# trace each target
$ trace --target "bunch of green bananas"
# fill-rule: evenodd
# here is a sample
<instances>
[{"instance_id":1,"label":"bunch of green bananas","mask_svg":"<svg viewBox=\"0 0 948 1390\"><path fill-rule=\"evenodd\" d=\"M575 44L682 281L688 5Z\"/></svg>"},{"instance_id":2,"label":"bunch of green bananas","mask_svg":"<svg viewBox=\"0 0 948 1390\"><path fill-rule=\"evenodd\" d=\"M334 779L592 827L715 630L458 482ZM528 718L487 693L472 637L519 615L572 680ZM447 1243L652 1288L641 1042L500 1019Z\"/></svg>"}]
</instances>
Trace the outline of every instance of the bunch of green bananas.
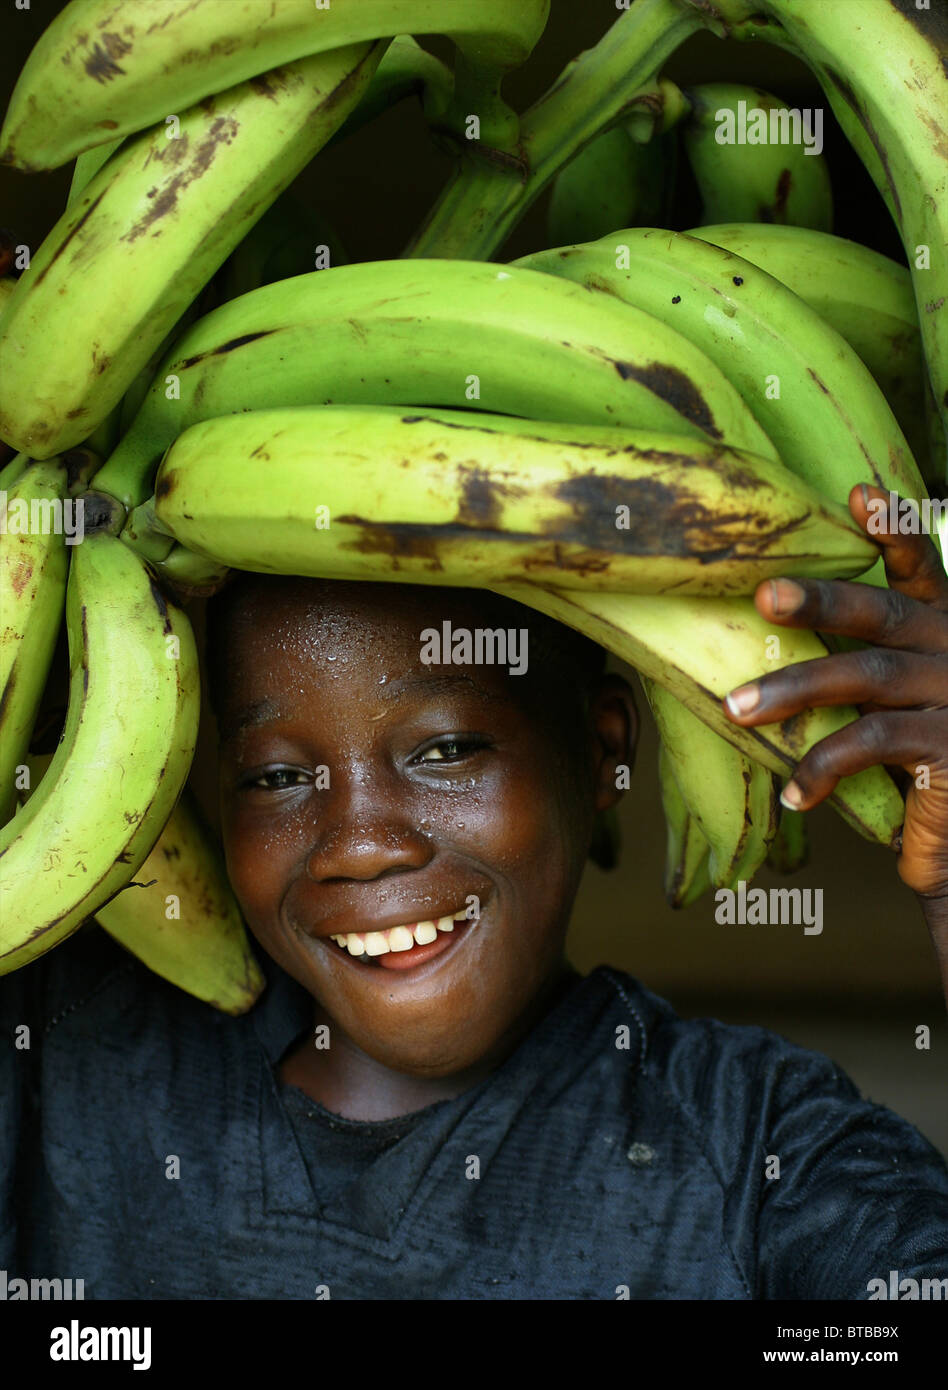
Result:
<instances>
[{"instance_id":1,"label":"bunch of green bananas","mask_svg":"<svg viewBox=\"0 0 948 1390\"><path fill-rule=\"evenodd\" d=\"M232 1013L249 1008L263 985L215 843L185 786L197 736L199 685L195 640L181 602L240 570L493 588L579 629L638 669L661 736L660 786L669 830L667 896L678 906L771 864L792 869L806 853L801 819L779 809L778 788L811 745L858 716L830 706L749 731L726 718L722 697L762 671L827 654L817 633L782 628L778 655L750 596L763 576L795 573L883 581L875 553L844 507L852 484L868 481L920 500L943 447L919 422L940 412L947 357L918 308L919 296L948 291L945 263L933 246L929 278L828 232L831 200L823 161L784 150L725 166L708 142L707 112L777 101L755 89L674 86L659 68L684 38L715 17L689 0L637 0L522 118L499 95L502 74L527 58L545 26L548 1L335 0L325 9L306 0L128 0L117 31L108 0L71 0L42 37L19 79L0 137L0 158L29 170L77 159L68 209L0 303L0 438L19 451L0 473L7 523L0 537L0 734L0 974L27 963L92 918L173 983ZM433 133L455 153L458 171L404 259L312 266L309 252L332 237L321 215L291 207L288 185L318 151L408 92L420 93ZM906 240L944 230L944 200L933 212L910 193L943 176L901 137L916 99L890 85L888 195ZM863 836L891 846L902 823L902 798L884 769L876 768L839 782L830 802ZM47 766L30 741L62 627L69 643L70 695L61 740ZM825 74L838 32L806 20L819 0L770 0L771 27ZM865 0L874 43L894 35L930 86L946 87L936 43L880 0ZM550 181L550 240L577 240L500 266L485 259ZM631 224L669 216L679 133L709 216L727 220L687 233ZM83 536L9 521L82 505ZM454 74L407 35L441 31L458 45ZM738 38L759 31L761 10L728 0L728 25ZM829 86L848 82L863 103L869 80L838 52ZM598 862L615 859L614 825L597 832Z\"/></svg>"}]
</instances>

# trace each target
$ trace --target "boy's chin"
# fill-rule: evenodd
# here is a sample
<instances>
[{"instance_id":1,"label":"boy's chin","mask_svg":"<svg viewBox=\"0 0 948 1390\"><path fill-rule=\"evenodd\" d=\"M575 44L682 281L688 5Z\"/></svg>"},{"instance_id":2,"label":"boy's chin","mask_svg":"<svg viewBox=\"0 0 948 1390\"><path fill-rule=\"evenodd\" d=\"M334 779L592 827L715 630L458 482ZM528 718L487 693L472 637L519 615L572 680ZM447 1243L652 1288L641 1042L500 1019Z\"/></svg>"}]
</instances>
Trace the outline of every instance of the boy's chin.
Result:
<instances>
[{"instance_id":1,"label":"boy's chin","mask_svg":"<svg viewBox=\"0 0 948 1390\"><path fill-rule=\"evenodd\" d=\"M350 1044L391 1071L426 1080L440 1080L496 1065L517 1041L518 1023L533 1014L538 1002L563 969L563 930L551 931L539 947L523 953L493 939L488 913L482 922L459 923L449 945L410 968L396 968L351 957L333 941L325 939L259 943L310 994L327 1018L330 1049L334 1027L340 1029Z\"/></svg>"}]
</instances>

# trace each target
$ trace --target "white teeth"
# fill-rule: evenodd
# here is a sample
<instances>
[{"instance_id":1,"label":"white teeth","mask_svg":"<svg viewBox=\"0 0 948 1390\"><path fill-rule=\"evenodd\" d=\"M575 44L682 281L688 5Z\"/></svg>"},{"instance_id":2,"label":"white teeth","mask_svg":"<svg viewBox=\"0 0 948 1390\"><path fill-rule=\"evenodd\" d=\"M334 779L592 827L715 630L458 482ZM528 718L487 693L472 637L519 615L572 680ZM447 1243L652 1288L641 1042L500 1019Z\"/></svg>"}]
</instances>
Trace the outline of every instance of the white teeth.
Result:
<instances>
[{"instance_id":1,"label":"white teeth","mask_svg":"<svg viewBox=\"0 0 948 1390\"><path fill-rule=\"evenodd\" d=\"M393 952L399 952L411 949L414 944L413 933L407 926L399 926L388 931L389 949Z\"/></svg>"},{"instance_id":2,"label":"white teeth","mask_svg":"<svg viewBox=\"0 0 948 1390\"><path fill-rule=\"evenodd\" d=\"M456 922L467 920L467 908L462 908L453 914L437 919L402 925L380 931L361 933L335 934L330 939L356 957L367 955L374 957L390 952L399 952L411 949L414 944L427 945L435 941L439 932L453 932Z\"/></svg>"}]
</instances>

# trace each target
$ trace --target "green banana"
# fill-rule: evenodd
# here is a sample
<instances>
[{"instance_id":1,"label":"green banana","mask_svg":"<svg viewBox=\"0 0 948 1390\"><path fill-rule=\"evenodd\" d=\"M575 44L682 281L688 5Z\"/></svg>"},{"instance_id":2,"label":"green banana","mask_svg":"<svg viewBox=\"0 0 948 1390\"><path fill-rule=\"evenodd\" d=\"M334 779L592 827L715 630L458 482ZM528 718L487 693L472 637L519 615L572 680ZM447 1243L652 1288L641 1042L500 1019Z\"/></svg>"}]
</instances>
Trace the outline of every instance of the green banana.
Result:
<instances>
[{"instance_id":1,"label":"green banana","mask_svg":"<svg viewBox=\"0 0 948 1390\"><path fill-rule=\"evenodd\" d=\"M795 872L807 863L809 851L808 836L805 813L793 811L787 808L781 807L777 833L769 848L766 861L768 867L779 873L787 874Z\"/></svg>"},{"instance_id":2,"label":"green banana","mask_svg":"<svg viewBox=\"0 0 948 1390\"><path fill-rule=\"evenodd\" d=\"M223 1012L236 1015L247 1011L265 988L265 980L251 948L239 908L228 881L218 845L192 793L186 786L155 846L137 872L134 880L96 912L96 920L108 933L158 975Z\"/></svg>"},{"instance_id":3,"label":"green banana","mask_svg":"<svg viewBox=\"0 0 948 1390\"><path fill-rule=\"evenodd\" d=\"M755 223L732 223L688 229L687 235L716 244L757 265L793 291L847 341L874 377L892 410L924 477L931 444L925 422L925 366L910 274L907 267L859 243L810 229Z\"/></svg>"},{"instance_id":4,"label":"green banana","mask_svg":"<svg viewBox=\"0 0 948 1390\"><path fill-rule=\"evenodd\" d=\"M659 742L658 765L661 801L666 825L666 852L664 886L666 899L672 908L688 907L712 887L709 871L709 845L696 819L689 810L676 783L669 753L664 743Z\"/></svg>"},{"instance_id":5,"label":"green banana","mask_svg":"<svg viewBox=\"0 0 948 1390\"><path fill-rule=\"evenodd\" d=\"M68 495L69 476L62 459L29 463L8 492L0 495L0 611L3 615L0 643L0 824L6 823L14 812L17 795L17 776L28 749L36 714L45 686L62 619L66 588L69 554L63 528L63 503Z\"/></svg>"},{"instance_id":6,"label":"green banana","mask_svg":"<svg viewBox=\"0 0 948 1390\"><path fill-rule=\"evenodd\" d=\"M860 0L858 23L853 23L852 6L811 0L715 0L712 23L718 32L724 23L729 37L785 47L803 59L817 75L837 119L880 191L900 233L911 273L932 392L948 444L948 196L948 41L943 22L933 10L886 0ZM687 0L690 9L708 23L703 0ZM944 477L948 477L948 449L942 457Z\"/></svg>"},{"instance_id":7,"label":"green banana","mask_svg":"<svg viewBox=\"0 0 948 1390\"><path fill-rule=\"evenodd\" d=\"M120 21L113 0L72 0L45 30L20 73L0 136L0 161L28 171L56 168L86 149L135 133L224 90L299 59L406 33L441 33L452 39L469 61L488 74L516 67L528 57L546 25L550 0L472 0L446 5L440 0L286 0L196 0L123 0Z\"/></svg>"},{"instance_id":8,"label":"green banana","mask_svg":"<svg viewBox=\"0 0 948 1390\"><path fill-rule=\"evenodd\" d=\"M17 453L0 469L0 491L8 493L23 473L30 461L29 455L22 453Z\"/></svg>"},{"instance_id":9,"label":"green banana","mask_svg":"<svg viewBox=\"0 0 948 1390\"><path fill-rule=\"evenodd\" d=\"M635 143L624 126L618 125L596 137L561 171L553 183L547 215L547 243L556 246L595 239L619 227L644 224L651 225L662 221L667 192L666 177L669 172L668 151L659 140L643 144Z\"/></svg>"},{"instance_id":10,"label":"green banana","mask_svg":"<svg viewBox=\"0 0 948 1390\"><path fill-rule=\"evenodd\" d=\"M728 887L742 879L749 882L766 857L777 830L779 803L772 773L720 737L670 693L646 677L640 677L675 781L688 810L708 843L708 875L714 887Z\"/></svg>"},{"instance_id":11,"label":"green banana","mask_svg":"<svg viewBox=\"0 0 948 1390\"><path fill-rule=\"evenodd\" d=\"M87 531L70 556L66 609L71 668L68 711L60 743L44 778L26 805L0 832L0 975L16 969L57 945L128 882L154 846L186 779L197 737L200 695L196 646L188 619L163 597L140 559L108 531L90 528L87 506Z\"/></svg>"},{"instance_id":12,"label":"green banana","mask_svg":"<svg viewBox=\"0 0 948 1390\"><path fill-rule=\"evenodd\" d=\"M67 208L73 205L93 178L125 141L121 138L97 146L77 156L66 204Z\"/></svg>"},{"instance_id":13,"label":"green banana","mask_svg":"<svg viewBox=\"0 0 948 1390\"><path fill-rule=\"evenodd\" d=\"M715 20L680 0L636 0L612 24L597 44L569 62L546 92L520 118L515 160L483 157L474 141L460 145L454 173L405 251L405 256L484 259L494 255L548 183L601 132L626 119L639 103L657 131L665 125L663 102L671 94L676 110L681 100L679 90L657 78L668 57L693 33Z\"/></svg>"},{"instance_id":14,"label":"green banana","mask_svg":"<svg viewBox=\"0 0 948 1390\"><path fill-rule=\"evenodd\" d=\"M201 288L257 218L297 174L355 106L381 56L382 48L362 45L328 52L229 90L182 113L178 135L162 124L125 143L99 170L49 234L20 279L4 315L0 343L0 437L38 457L48 457L87 437L116 405L131 382Z\"/></svg>"},{"instance_id":15,"label":"green banana","mask_svg":"<svg viewBox=\"0 0 948 1390\"><path fill-rule=\"evenodd\" d=\"M258 289L211 312L188 330L161 366L136 418L97 477L97 487L131 507L143 502L153 491L155 469L165 449L192 423L231 412L322 403L464 406L474 401L482 410L549 420L607 423L711 437L775 459L776 453L725 375L676 331L629 306L538 272L474 262L400 260L367 263L324 270Z\"/></svg>"},{"instance_id":16,"label":"green banana","mask_svg":"<svg viewBox=\"0 0 948 1390\"><path fill-rule=\"evenodd\" d=\"M807 710L779 724L743 728L731 722L721 702L733 688L759 677L763 666L772 670L827 655L827 648L814 631L782 628L774 635L751 601L741 598L693 598L611 593L592 593L522 584L495 586L497 591L578 629L675 695L679 701L746 755L786 779L806 752L818 741L860 717L852 707L834 706ZM896 785L880 765L840 781L828 801L862 836L891 847L895 842L905 811ZM765 658L778 636L779 654Z\"/></svg>"},{"instance_id":17,"label":"green banana","mask_svg":"<svg viewBox=\"0 0 948 1390\"><path fill-rule=\"evenodd\" d=\"M797 112L799 142L792 142L791 112L780 99L758 88L736 83L712 82L684 90L693 112L681 127L682 145L701 194L703 222L740 221L789 224L829 231L832 224L832 194L827 164L821 153L821 133L803 126L803 113Z\"/></svg>"},{"instance_id":18,"label":"green banana","mask_svg":"<svg viewBox=\"0 0 948 1390\"><path fill-rule=\"evenodd\" d=\"M535 421L453 411L410 413L396 407L290 407L221 417L190 426L170 447L157 474L154 500L133 512L123 537L134 545L142 532L162 531L196 554L239 569L341 578L472 585L522 581L618 591L690 594L750 593L763 578L783 573L850 577L875 563L877 551L846 513L772 461L680 435Z\"/></svg>"},{"instance_id":19,"label":"green banana","mask_svg":"<svg viewBox=\"0 0 948 1390\"><path fill-rule=\"evenodd\" d=\"M563 276L619 297L675 326L720 367L774 444L784 465L834 500L845 505L852 487L866 481L915 499L926 496L926 487L892 411L866 367L844 339L780 282L750 262L708 242L667 230L630 228L591 244L536 253L514 264Z\"/></svg>"},{"instance_id":20,"label":"green banana","mask_svg":"<svg viewBox=\"0 0 948 1390\"><path fill-rule=\"evenodd\" d=\"M660 79L655 95L661 118L657 130L652 107L643 92L623 121L595 137L561 170L553 182L547 214L547 242L552 246L595 239L623 226L664 224L670 213L677 167L678 145L674 128L691 109L682 91L666 79Z\"/></svg>"},{"instance_id":21,"label":"green banana","mask_svg":"<svg viewBox=\"0 0 948 1390\"><path fill-rule=\"evenodd\" d=\"M3 315L16 287L17 281L16 277L10 275L0 276L0 321L2 321Z\"/></svg>"}]
</instances>

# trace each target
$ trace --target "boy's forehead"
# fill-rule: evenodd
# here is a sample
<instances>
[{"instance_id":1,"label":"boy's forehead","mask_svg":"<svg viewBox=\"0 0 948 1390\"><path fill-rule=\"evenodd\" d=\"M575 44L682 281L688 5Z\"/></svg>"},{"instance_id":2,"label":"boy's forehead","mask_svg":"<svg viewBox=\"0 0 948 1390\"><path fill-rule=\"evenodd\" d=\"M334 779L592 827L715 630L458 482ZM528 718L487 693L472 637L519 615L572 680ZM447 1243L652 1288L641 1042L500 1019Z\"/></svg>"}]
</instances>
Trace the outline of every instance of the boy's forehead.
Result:
<instances>
[{"instance_id":1,"label":"boy's forehead","mask_svg":"<svg viewBox=\"0 0 948 1390\"><path fill-rule=\"evenodd\" d=\"M378 649L363 640L371 631L388 636L389 645L397 638L417 643L421 630L450 620L453 624L478 623L494 626L513 621L498 596L483 591L432 585L317 580L290 576L248 575L238 581L241 587L236 636L285 639L295 633L304 646L308 637L316 635L354 657ZM528 622L530 614L524 611L517 619Z\"/></svg>"}]
</instances>

